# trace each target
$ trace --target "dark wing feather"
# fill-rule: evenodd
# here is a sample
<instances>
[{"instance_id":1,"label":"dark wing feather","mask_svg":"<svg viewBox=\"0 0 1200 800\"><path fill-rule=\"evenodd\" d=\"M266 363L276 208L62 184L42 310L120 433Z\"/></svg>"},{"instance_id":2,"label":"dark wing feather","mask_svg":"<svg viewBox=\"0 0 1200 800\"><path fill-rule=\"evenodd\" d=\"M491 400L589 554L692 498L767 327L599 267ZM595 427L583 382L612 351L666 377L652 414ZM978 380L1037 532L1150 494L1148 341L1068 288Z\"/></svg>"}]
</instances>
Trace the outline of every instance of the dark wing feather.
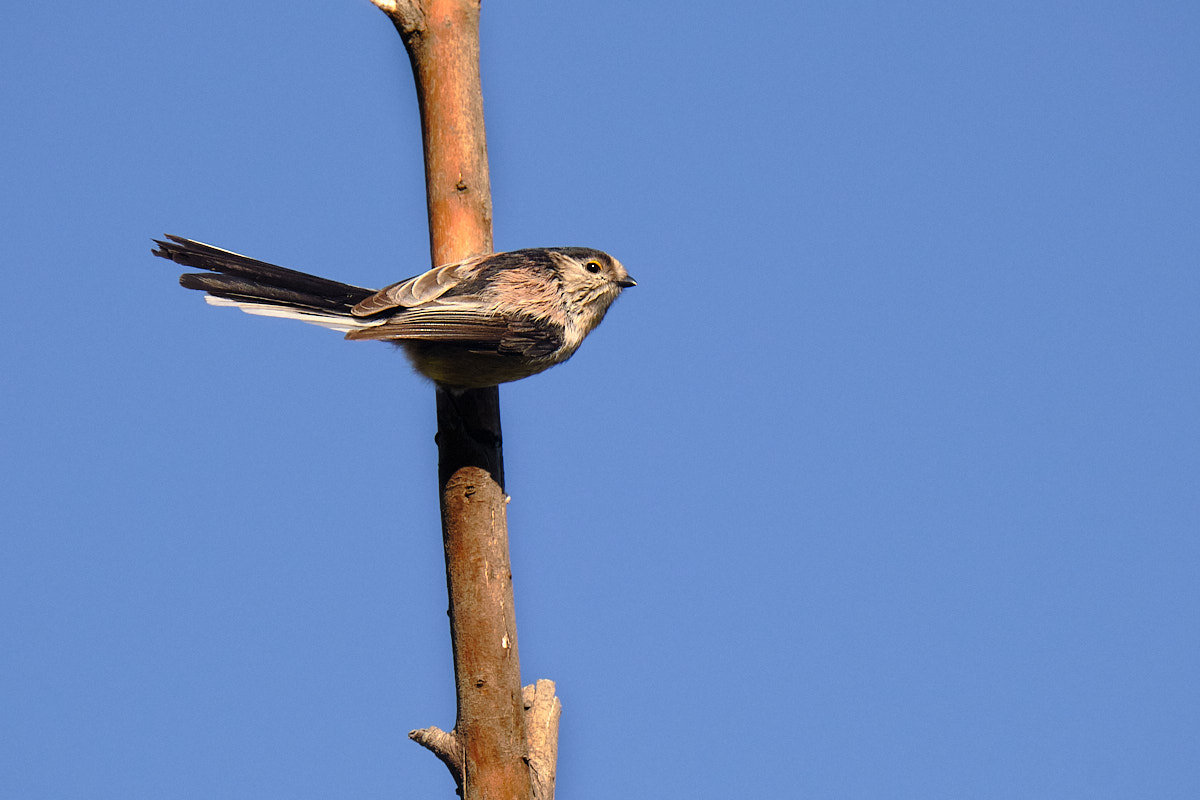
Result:
<instances>
[{"instance_id":1,"label":"dark wing feather","mask_svg":"<svg viewBox=\"0 0 1200 800\"><path fill-rule=\"evenodd\" d=\"M503 353L514 353L529 358L548 357L564 345L565 334L562 326L541 322L525 317L517 317L509 320L508 331L500 343L499 351Z\"/></svg>"},{"instance_id":2,"label":"dark wing feather","mask_svg":"<svg viewBox=\"0 0 1200 800\"><path fill-rule=\"evenodd\" d=\"M394 341L415 341L452 342L472 345L472 349L487 349L502 353L538 357L550 355L563 345L564 334L561 326L539 322L531 318L516 316L486 316L473 309L432 306L405 310L381 324L346 333L346 339L374 339Z\"/></svg>"},{"instance_id":3,"label":"dark wing feather","mask_svg":"<svg viewBox=\"0 0 1200 800\"><path fill-rule=\"evenodd\" d=\"M419 340L468 342L498 346L508 330L508 320L498 316L486 316L472 309L433 307L403 310L381 324L353 331L346 336L350 339Z\"/></svg>"}]
</instances>

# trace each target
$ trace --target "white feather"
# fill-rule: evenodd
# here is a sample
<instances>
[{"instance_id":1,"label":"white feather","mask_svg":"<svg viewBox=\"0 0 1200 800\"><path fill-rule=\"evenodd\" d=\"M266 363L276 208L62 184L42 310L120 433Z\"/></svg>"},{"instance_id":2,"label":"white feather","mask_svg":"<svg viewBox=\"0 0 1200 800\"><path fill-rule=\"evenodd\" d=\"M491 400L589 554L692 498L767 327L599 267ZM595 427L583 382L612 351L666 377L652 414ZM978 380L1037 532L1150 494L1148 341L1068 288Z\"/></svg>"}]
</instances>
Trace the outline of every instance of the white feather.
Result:
<instances>
[{"instance_id":1,"label":"white feather","mask_svg":"<svg viewBox=\"0 0 1200 800\"><path fill-rule=\"evenodd\" d=\"M227 298L205 295L205 301L212 306L235 307L246 313L263 316L297 320L345 333L381 324L386 320L361 320L338 314L324 314L314 311L306 311L285 307L252 302L238 301Z\"/></svg>"}]
</instances>

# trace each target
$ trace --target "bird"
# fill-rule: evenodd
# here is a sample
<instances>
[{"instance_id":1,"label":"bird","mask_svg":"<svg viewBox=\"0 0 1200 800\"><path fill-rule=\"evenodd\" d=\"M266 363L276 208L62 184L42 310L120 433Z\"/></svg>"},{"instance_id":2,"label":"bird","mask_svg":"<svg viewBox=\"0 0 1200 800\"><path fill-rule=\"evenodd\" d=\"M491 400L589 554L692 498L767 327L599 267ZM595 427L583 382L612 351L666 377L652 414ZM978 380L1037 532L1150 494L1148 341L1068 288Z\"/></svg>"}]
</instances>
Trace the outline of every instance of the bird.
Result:
<instances>
[{"instance_id":1,"label":"bird","mask_svg":"<svg viewBox=\"0 0 1200 800\"><path fill-rule=\"evenodd\" d=\"M151 252L183 266L207 271L180 275L182 287L206 292L206 301L211 305L235 307L252 314L298 320L342 332L348 340L380 340L401 346L415 370L439 386L451 390L480 389L529 377L569 359L624 289L637 285L620 262L603 251L581 247L533 248L485 254L441 266L375 291L285 268L179 236L165 235Z\"/></svg>"}]
</instances>

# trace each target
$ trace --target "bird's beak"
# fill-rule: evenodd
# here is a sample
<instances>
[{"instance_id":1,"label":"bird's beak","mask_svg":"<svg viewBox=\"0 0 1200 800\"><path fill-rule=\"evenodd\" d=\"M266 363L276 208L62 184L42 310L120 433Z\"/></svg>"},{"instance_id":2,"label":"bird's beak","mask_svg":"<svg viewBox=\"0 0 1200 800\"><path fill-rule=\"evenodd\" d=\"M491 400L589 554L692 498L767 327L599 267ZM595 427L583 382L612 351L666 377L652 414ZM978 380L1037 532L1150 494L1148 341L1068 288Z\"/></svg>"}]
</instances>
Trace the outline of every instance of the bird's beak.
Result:
<instances>
[{"instance_id":1,"label":"bird's beak","mask_svg":"<svg viewBox=\"0 0 1200 800\"><path fill-rule=\"evenodd\" d=\"M637 285L636 281L631 278L627 276L625 279L616 281L617 285L623 288L627 288L632 287Z\"/></svg>"}]
</instances>

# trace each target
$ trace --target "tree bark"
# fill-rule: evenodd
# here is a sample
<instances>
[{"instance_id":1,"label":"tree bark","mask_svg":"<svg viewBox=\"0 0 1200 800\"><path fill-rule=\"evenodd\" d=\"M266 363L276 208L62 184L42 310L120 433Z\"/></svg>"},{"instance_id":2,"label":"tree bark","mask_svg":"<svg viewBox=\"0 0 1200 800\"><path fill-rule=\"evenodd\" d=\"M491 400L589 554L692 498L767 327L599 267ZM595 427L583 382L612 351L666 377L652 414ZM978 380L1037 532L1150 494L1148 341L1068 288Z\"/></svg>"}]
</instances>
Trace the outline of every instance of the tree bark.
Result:
<instances>
[{"instance_id":1,"label":"tree bark","mask_svg":"<svg viewBox=\"0 0 1200 800\"><path fill-rule=\"evenodd\" d=\"M458 714L449 734L435 727L410 732L410 737L432 751L448 766L465 800L552 800L558 714L561 709L550 680L528 688L528 708L522 693L508 543L498 388L462 391L437 390L439 479ZM492 251L492 211L479 68L479 0L371 0L392 19L403 40L412 65L420 111L424 150L432 264L438 266ZM527 731L526 716L535 721L535 739Z\"/></svg>"}]
</instances>

